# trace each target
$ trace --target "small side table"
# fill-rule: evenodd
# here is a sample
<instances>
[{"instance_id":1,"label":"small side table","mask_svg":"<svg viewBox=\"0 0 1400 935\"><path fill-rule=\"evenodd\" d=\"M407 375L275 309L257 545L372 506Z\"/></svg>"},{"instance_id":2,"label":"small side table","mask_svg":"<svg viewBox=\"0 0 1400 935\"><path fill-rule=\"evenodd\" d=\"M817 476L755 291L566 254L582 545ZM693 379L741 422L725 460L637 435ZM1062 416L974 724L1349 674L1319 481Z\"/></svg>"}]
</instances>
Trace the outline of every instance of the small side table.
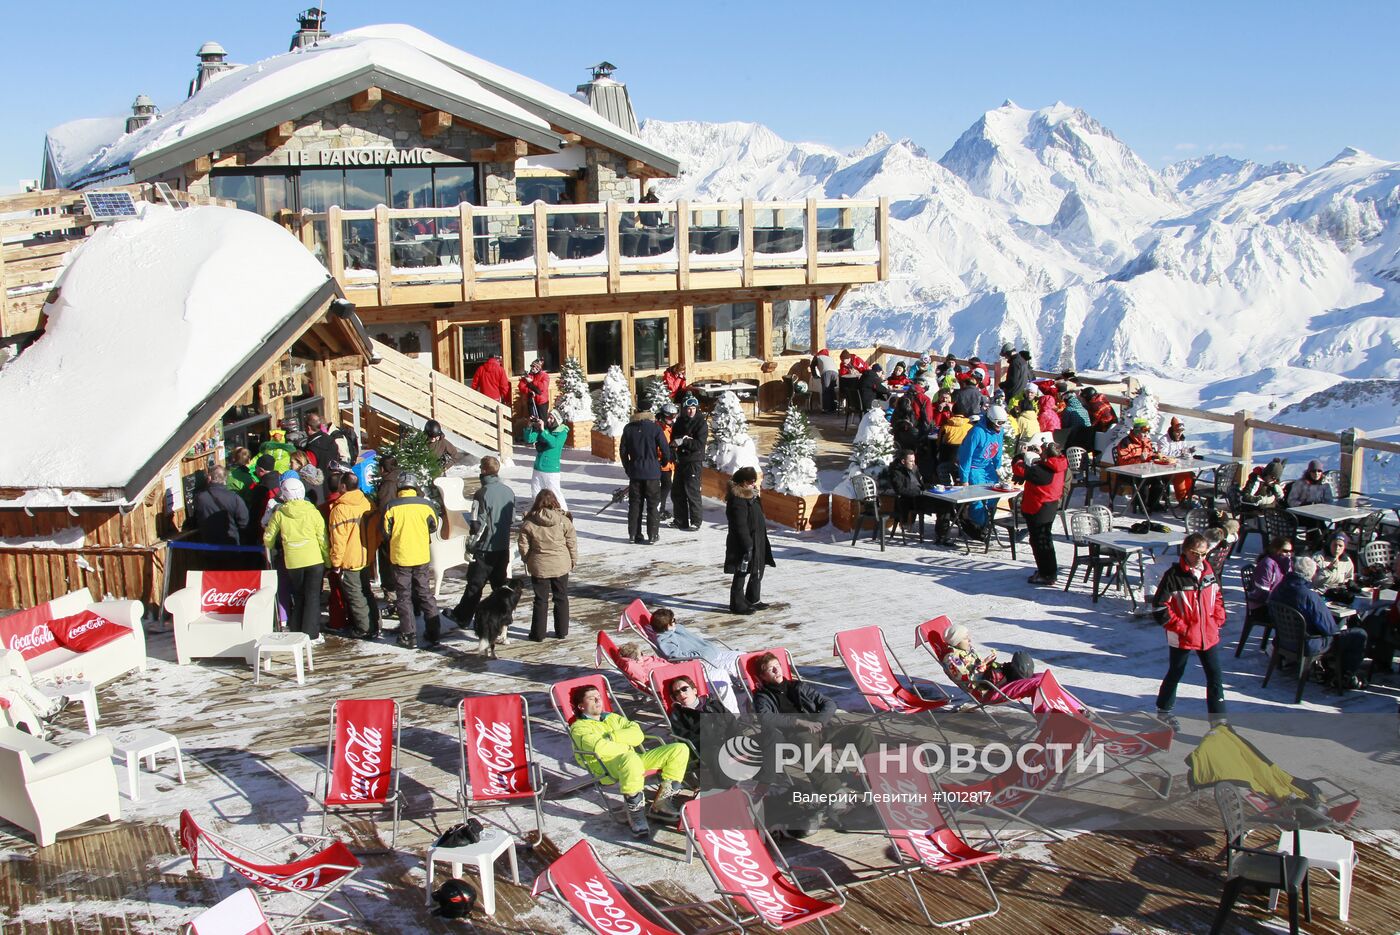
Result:
<instances>
[{"instance_id":1,"label":"small side table","mask_svg":"<svg viewBox=\"0 0 1400 935\"><path fill-rule=\"evenodd\" d=\"M1349 920L1349 906L1354 868L1357 861L1353 843L1341 835L1333 833L1303 830L1299 832L1301 856L1307 859L1310 868L1319 868L1335 874L1339 881L1339 906L1338 919L1344 922ZM1277 849L1280 853L1293 854L1293 832L1285 830L1281 832ZM1269 907L1271 911L1277 906L1279 890L1271 890Z\"/></svg>"},{"instance_id":2,"label":"small side table","mask_svg":"<svg viewBox=\"0 0 1400 935\"><path fill-rule=\"evenodd\" d=\"M255 673L254 684L260 683L260 674L264 667L271 671L272 656L281 653L290 653L293 657L298 685L304 684L306 670L314 672L314 661L311 641L306 634L299 632L280 632L265 635L257 639L255 645Z\"/></svg>"},{"instance_id":3,"label":"small side table","mask_svg":"<svg viewBox=\"0 0 1400 935\"><path fill-rule=\"evenodd\" d=\"M144 758L148 770L155 771L156 754L170 750L174 755L179 783L185 784L185 776L178 738L157 729L143 728L135 730L109 734L115 754L125 758L132 801L140 801L140 786L139 763Z\"/></svg>"},{"instance_id":4,"label":"small side table","mask_svg":"<svg viewBox=\"0 0 1400 935\"><path fill-rule=\"evenodd\" d=\"M82 702L89 735L97 734L98 707L95 687L90 680L74 679L60 682L36 683L34 687L47 698Z\"/></svg>"},{"instance_id":5,"label":"small side table","mask_svg":"<svg viewBox=\"0 0 1400 935\"><path fill-rule=\"evenodd\" d=\"M430 847L426 859L426 890L425 905L431 905L434 879L434 861L450 862L453 877L461 876L463 864L471 863L476 865L480 878L481 899L484 913L493 917L495 912L494 867L495 861L504 853L508 853L513 883L519 884L518 863L513 838L498 828L491 827L484 829L481 838L477 844L460 847Z\"/></svg>"}]
</instances>

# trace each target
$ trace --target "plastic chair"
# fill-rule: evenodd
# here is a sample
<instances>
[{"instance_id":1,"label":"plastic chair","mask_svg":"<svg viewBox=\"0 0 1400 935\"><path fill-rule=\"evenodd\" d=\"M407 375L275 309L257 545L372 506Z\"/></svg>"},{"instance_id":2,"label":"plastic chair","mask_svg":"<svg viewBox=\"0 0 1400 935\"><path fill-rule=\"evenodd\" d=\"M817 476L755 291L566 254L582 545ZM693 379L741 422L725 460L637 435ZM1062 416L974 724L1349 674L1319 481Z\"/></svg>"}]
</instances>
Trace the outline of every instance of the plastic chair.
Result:
<instances>
[{"instance_id":1,"label":"plastic chair","mask_svg":"<svg viewBox=\"0 0 1400 935\"><path fill-rule=\"evenodd\" d=\"M205 910L181 930L189 935L276 935L254 890L243 889Z\"/></svg>"},{"instance_id":2,"label":"plastic chair","mask_svg":"<svg viewBox=\"0 0 1400 935\"><path fill-rule=\"evenodd\" d=\"M1072 584L1077 570L1081 565L1085 566L1085 578L1086 584L1090 579L1091 572L1096 573L1106 568L1115 568L1118 562L1115 557L1102 553L1097 546L1088 541L1088 537L1103 531L1100 527L1100 520L1092 513L1085 511L1075 511L1070 514L1070 534L1073 547L1073 554L1070 570L1063 590L1067 592Z\"/></svg>"},{"instance_id":3,"label":"plastic chair","mask_svg":"<svg viewBox=\"0 0 1400 935\"><path fill-rule=\"evenodd\" d=\"M1059 502L1059 517L1061 520L1063 534L1067 537L1070 535L1067 513L1074 489L1074 485L1067 473L1063 484L1062 493Z\"/></svg>"},{"instance_id":4,"label":"plastic chair","mask_svg":"<svg viewBox=\"0 0 1400 935\"><path fill-rule=\"evenodd\" d=\"M439 597L443 581L448 570L468 564L466 549L468 538L465 534L443 539L434 537L429 541L430 555L430 569L434 582L434 598Z\"/></svg>"},{"instance_id":5,"label":"plastic chair","mask_svg":"<svg viewBox=\"0 0 1400 935\"><path fill-rule=\"evenodd\" d=\"M1282 670L1286 659L1297 659L1297 687L1294 703L1300 703L1314 661L1327 650L1311 656L1306 649L1306 621L1298 610L1275 601L1270 601L1267 606L1271 621L1275 630L1273 651L1261 686L1267 687L1275 667Z\"/></svg>"},{"instance_id":6,"label":"plastic chair","mask_svg":"<svg viewBox=\"0 0 1400 935\"><path fill-rule=\"evenodd\" d=\"M1379 539L1366 543L1362 548L1360 558L1360 575L1364 581L1375 586L1390 579L1395 553L1393 544L1388 541Z\"/></svg>"},{"instance_id":7,"label":"plastic chair","mask_svg":"<svg viewBox=\"0 0 1400 935\"><path fill-rule=\"evenodd\" d=\"M851 546L855 545L866 517L872 518L874 523L871 537L872 541L878 538L881 551L885 551L885 535L884 522L880 509L878 488L874 479L865 474L857 474L851 479L856 497L857 512L853 519Z\"/></svg>"},{"instance_id":8,"label":"plastic chair","mask_svg":"<svg viewBox=\"0 0 1400 935\"><path fill-rule=\"evenodd\" d=\"M1247 832L1244 802L1239 788L1229 782L1215 785L1215 798L1220 809L1226 837L1226 870L1227 880L1211 930L1211 935L1223 932L1234 905L1244 887L1249 884L1262 885L1286 892L1289 902L1289 935L1297 935L1299 930L1298 897L1301 892L1306 918L1311 922L1311 911L1307 877L1309 866L1307 859L1263 848L1248 847L1245 843Z\"/></svg>"},{"instance_id":9,"label":"plastic chair","mask_svg":"<svg viewBox=\"0 0 1400 935\"><path fill-rule=\"evenodd\" d=\"M1216 467L1213 472L1212 490L1209 496L1210 507L1218 508L1221 501L1229 502L1233 496L1238 495L1242 463L1237 461L1230 461Z\"/></svg>"},{"instance_id":10,"label":"plastic chair","mask_svg":"<svg viewBox=\"0 0 1400 935\"><path fill-rule=\"evenodd\" d=\"M1263 629L1260 647L1261 651L1266 648L1269 636L1273 629L1273 623L1251 619L1247 611L1243 620L1242 632L1235 653L1236 658L1240 657L1253 628L1257 626ZM1252 589L1254 577L1254 567L1250 565L1245 565L1240 568L1241 582L1246 598Z\"/></svg>"},{"instance_id":11,"label":"plastic chair","mask_svg":"<svg viewBox=\"0 0 1400 935\"><path fill-rule=\"evenodd\" d=\"M1340 470L1331 470L1324 473L1323 480L1330 490L1334 501L1343 497L1342 484L1342 475Z\"/></svg>"},{"instance_id":12,"label":"plastic chair","mask_svg":"<svg viewBox=\"0 0 1400 935\"><path fill-rule=\"evenodd\" d=\"M1085 494L1084 505L1089 506L1093 496L1093 491L1103 484L1100 478L1093 476L1093 459L1090 453L1082 447L1074 446L1065 451L1068 464L1067 479L1071 480L1075 486L1084 487Z\"/></svg>"},{"instance_id":13,"label":"plastic chair","mask_svg":"<svg viewBox=\"0 0 1400 935\"><path fill-rule=\"evenodd\" d=\"M1203 533L1209 528L1211 515L1210 510L1198 507L1188 511L1184 519L1184 523L1186 534Z\"/></svg>"}]
</instances>

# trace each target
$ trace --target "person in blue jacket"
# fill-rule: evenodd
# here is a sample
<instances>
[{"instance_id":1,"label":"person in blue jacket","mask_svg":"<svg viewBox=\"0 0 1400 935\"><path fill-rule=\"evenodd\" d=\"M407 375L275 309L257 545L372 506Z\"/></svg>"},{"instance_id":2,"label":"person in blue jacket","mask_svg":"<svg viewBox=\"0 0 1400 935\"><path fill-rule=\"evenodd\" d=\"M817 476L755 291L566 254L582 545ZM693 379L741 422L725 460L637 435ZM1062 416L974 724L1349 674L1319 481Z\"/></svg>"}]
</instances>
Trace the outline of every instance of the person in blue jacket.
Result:
<instances>
[{"instance_id":1,"label":"person in blue jacket","mask_svg":"<svg viewBox=\"0 0 1400 935\"><path fill-rule=\"evenodd\" d=\"M992 405L967 434L958 449L957 461L964 485L995 484L998 480L998 472L1004 440L1003 432L1008 420L1007 410L1002 405ZM991 511L988 502L980 502L969 505L966 517L972 524L985 529L992 519L991 513L995 508L995 501L991 501Z\"/></svg>"}]
</instances>

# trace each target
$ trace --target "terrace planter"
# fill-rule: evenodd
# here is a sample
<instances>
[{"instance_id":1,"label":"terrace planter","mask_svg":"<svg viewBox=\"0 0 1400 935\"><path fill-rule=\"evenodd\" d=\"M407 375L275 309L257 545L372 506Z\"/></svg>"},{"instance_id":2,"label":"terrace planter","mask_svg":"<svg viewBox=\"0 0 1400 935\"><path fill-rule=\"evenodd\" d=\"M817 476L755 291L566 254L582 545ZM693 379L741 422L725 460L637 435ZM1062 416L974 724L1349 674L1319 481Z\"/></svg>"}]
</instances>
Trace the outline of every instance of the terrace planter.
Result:
<instances>
[{"instance_id":1,"label":"terrace planter","mask_svg":"<svg viewBox=\"0 0 1400 935\"><path fill-rule=\"evenodd\" d=\"M821 528L827 524L830 511L830 496L826 494L802 495L789 495L770 490L762 490L762 497L764 514L767 519L798 531L806 531Z\"/></svg>"},{"instance_id":2,"label":"terrace planter","mask_svg":"<svg viewBox=\"0 0 1400 935\"><path fill-rule=\"evenodd\" d=\"M612 462L620 462L620 437L612 437L596 430L591 430L591 452L593 456Z\"/></svg>"},{"instance_id":3,"label":"terrace planter","mask_svg":"<svg viewBox=\"0 0 1400 935\"><path fill-rule=\"evenodd\" d=\"M854 527L855 518L859 512L859 502L838 494L830 494L830 520L832 525L845 532L851 532ZM880 495L880 509L882 517L888 517L894 512L894 497L889 495Z\"/></svg>"},{"instance_id":4,"label":"terrace planter","mask_svg":"<svg viewBox=\"0 0 1400 935\"><path fill-rule=\"evenodd\" d=\"M593 444L592 439L594 421L580 421L569 424L569 433L566 443L567 448L578 450L591 450Z\"/></svg>"},{"instance_id":5,"label":"terrace planter","mask_svg":"<svg viewBox=\"0 0 1400 935\"><path fill-rule=\"evenodd\" d=\"M702 468L701 486L702 496L722 500L726 499L728 492L729 475L713 468L707 466Z\"/></svg>"}]
</instances>

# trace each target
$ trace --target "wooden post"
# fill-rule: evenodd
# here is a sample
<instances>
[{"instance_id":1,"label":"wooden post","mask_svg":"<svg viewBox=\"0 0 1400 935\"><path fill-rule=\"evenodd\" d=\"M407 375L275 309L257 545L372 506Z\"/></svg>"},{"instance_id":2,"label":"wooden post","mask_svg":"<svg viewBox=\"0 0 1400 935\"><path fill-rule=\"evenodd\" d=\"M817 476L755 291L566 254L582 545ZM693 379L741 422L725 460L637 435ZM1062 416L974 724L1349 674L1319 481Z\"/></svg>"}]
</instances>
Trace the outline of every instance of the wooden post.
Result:
<instances>
[{"instance_id":1,"label":"wooden post","mask_svg":"<svg viewBox=\"0 0 1400 935\"><path fill-rule=\"evenodd\" d=\"M536 271L536 293L538 297L547 297L549 293L548 277L549 273L548 250L548 221L544 202L536 201L534 205L534 255Z\"/></svg>"},{"instance_id":2,"label":"wooden post","mask_svg":"<svg viewBox=\"0 0 1400 935\"><path fill-rule=\"evenodd\" d=\"M496 405L496 437L497 449L502 459L511 460L511 442L509 422L509 410L503 405Z\"/></svg>"},{"instance_id":3,"label":"wooden post","mask_svg":"<svg viewBox=\"0 0 1400 935\"><path fill-rule=\"evenodd\" d=\"M3 241L0 241L0 337L8 336L8 311L7 286L5 274L3 250Z\"/></svg>"},{"instance_id":4,"label":"wooden post","mask_svg":"<svg viewBox=\"0 0 1400 935\"><path fill-rule=\"evenodd\" d=\"M620 245L619 241L620 223L620 214L617 201L606 202L605 217L605 226L607 269L607 291L612 294L618 291L620 284Z\"/></svg>"},{"instance_id":5,"label":"wooden post","mask_svg":"<svg viewBox=\"0 0 1400 935\"><path fill-rule=\"evenodd\" d=\"M338 379L328 359L317 359L312 362L311 369L311 379L313 391L322 398L322 414L329 419L338 419Z\"/></svg>"},{"instance_id":6,"label":"wooden post","mask_svg":"<svg viewBox=\"0 0 1400 935\"><path fill-rule=\"evenodd\" d=\"M888 196L880 196L876 220L876 230L878 250L878 274L881 281L888 280L890 274L889 267L889 212L890 200Z\"/></svg>"},{"instance_id":7,"label":"wooden post","mask_svg":"<svg viewBox=\"0 0 1400 935\"><path fill-rule=\"evenodd\" d=\"M435 368L429 372L429 418L436 420L439 418L438 413L438 381L441 375Z\"/></svg>"},{"instance_id":8,"label":"wooden post","mask_svg":"<svg viewBox=\"0 0 1400 935\"><path fill-rule=\"evenodd\" d=\"M676 343L678 360L684 367L689 368L695 364L694 333L694 318L692 305L686 304L679 307L678 323L679 339Z\"/></svg>"},{"instance_id":9,"label":"wooden post","mask_svg":"<svg viewBox=\"0 0 1400 935\"><path fill-rule=\"evenodd\" d=\"M689 246L690 212L687 200L681 200L676 203L675 216L675 248L677 255L677 287L679 291L689 290Z\"/></svg>"},{"instance_id":10,"label":"wooden post","mask_svg":"<svg viewBox=\"0 0 1400 935\"><path fill-rule=\"evenodd\" d=\"M1232 456L1243 462L1241 476L1247 475L1252 468L1253 450L1253 430L1248 423L1255 416L1251 410L1240 410L1235 413L1232 446Z\"/></svg>"},{"instance_id":11,"label":"wooden post","mask_svg":"<svg viewBox=\"0 0 1400 935\"><path fill-rule=\"evenodd\" d=\"M345 282L344 270L343 225L340 206L333 205L328 208L327 219L326 249L328 268L332 276L344 286Z\"/></svg>"},{"instance_id":12,"label":"wooden post","mask_svg":"<svg viewBox=\"0 0 1400 935\"><path fill-rule=\"evenodd\" d=\"M824 324L822 320L821 299L814 296L810 301L810 311L809 330L810 348L813 355L824 347Z\"/></svg>"},{"instance_id":13,"label":"wooden post","mask_svg":"<svg viewBox=\"0 0 1400 935\"><path fill-rule=\"evenodd\" d=\"M742 266L741 279L741 285L747 287L752 286L754 262L754 252L753 221L754 205L752 199L743 199L741 203L740 225Z\"/></svg>"},{"instance_id":14,"label":"wooden post","mask_svg":"<svg viewBox=\"0 0 1400 935\"><path fill-rule=\"evenodd\" d=\"M817 267L817 202L815 198L807 199L804 221L804 245L806 257L806 282L810 284L815 282Z\"/></svg>"},{"instance_id":15,"label":"wooden post","mask_svg":"<svg viewBox=\"0 0 1400 935\"><path fill-rule=\"evenodd\" d=\"M459 206L459 232L462 274L462 302L471 301L473 293L475 277L475 250L474 225L472 205L464 201Z\"/></svg>"},{"instance_id":16,"label":"wooden post","mask_svg":"<svg viewBox=\"0 0 1400 935\"><path fill-rule=\"evenodd\" d=\"M310 219L311 212L306 209L302 209L300 220L299 236L304 246L314 254L316 245L314 224Z\"/></svg>"},{"instance_id":17,"label":"wooden post","mask_svg":"<svg viewBox=\"0 0 1400 935\"><path fill-rule=\"evenodd\" d=\"M457 329L452 323L438 319L429 321L429 327L432 334L432 344L433 366L434 371L453 377L452 362L452 332Z\"/></svg>"},{"instance_id":18,"label":"wooden post","mask_svg":"<svg viewBox=\"0 0 1400 935\"><path fill-rule=\"evenodd\" d=\"M773 304L771 300L765 299L758 299L756 304L758 330L757 339L756 357L765 360L771 357L773 322Z\"/></svg>"},{"instance_id":19,"label":"wooden post","mask_svg":"<svg viewBox=\"0 0 1400 935\"><path fill-rule=\"evenodd\" d=\"M1364 450L1357 446L1357 441L1366 437L1365 431L1353 427L1340 432L1340 465L1342 484L1342 496L1348 496L1362 491L1365 455Z\"/></svg>"},{"instance_id":20,"label":"wooden post","mask_svg":"<svg viewBox=\"0 0 1400 935\"><path fill-rule=\"evenodd\" d=\"M375 238L375 254L378 283L379 305L386 307L391 304L392 284L392 245L387 205L379 204L374 208Z\"/></svg>"}]
</instances>

